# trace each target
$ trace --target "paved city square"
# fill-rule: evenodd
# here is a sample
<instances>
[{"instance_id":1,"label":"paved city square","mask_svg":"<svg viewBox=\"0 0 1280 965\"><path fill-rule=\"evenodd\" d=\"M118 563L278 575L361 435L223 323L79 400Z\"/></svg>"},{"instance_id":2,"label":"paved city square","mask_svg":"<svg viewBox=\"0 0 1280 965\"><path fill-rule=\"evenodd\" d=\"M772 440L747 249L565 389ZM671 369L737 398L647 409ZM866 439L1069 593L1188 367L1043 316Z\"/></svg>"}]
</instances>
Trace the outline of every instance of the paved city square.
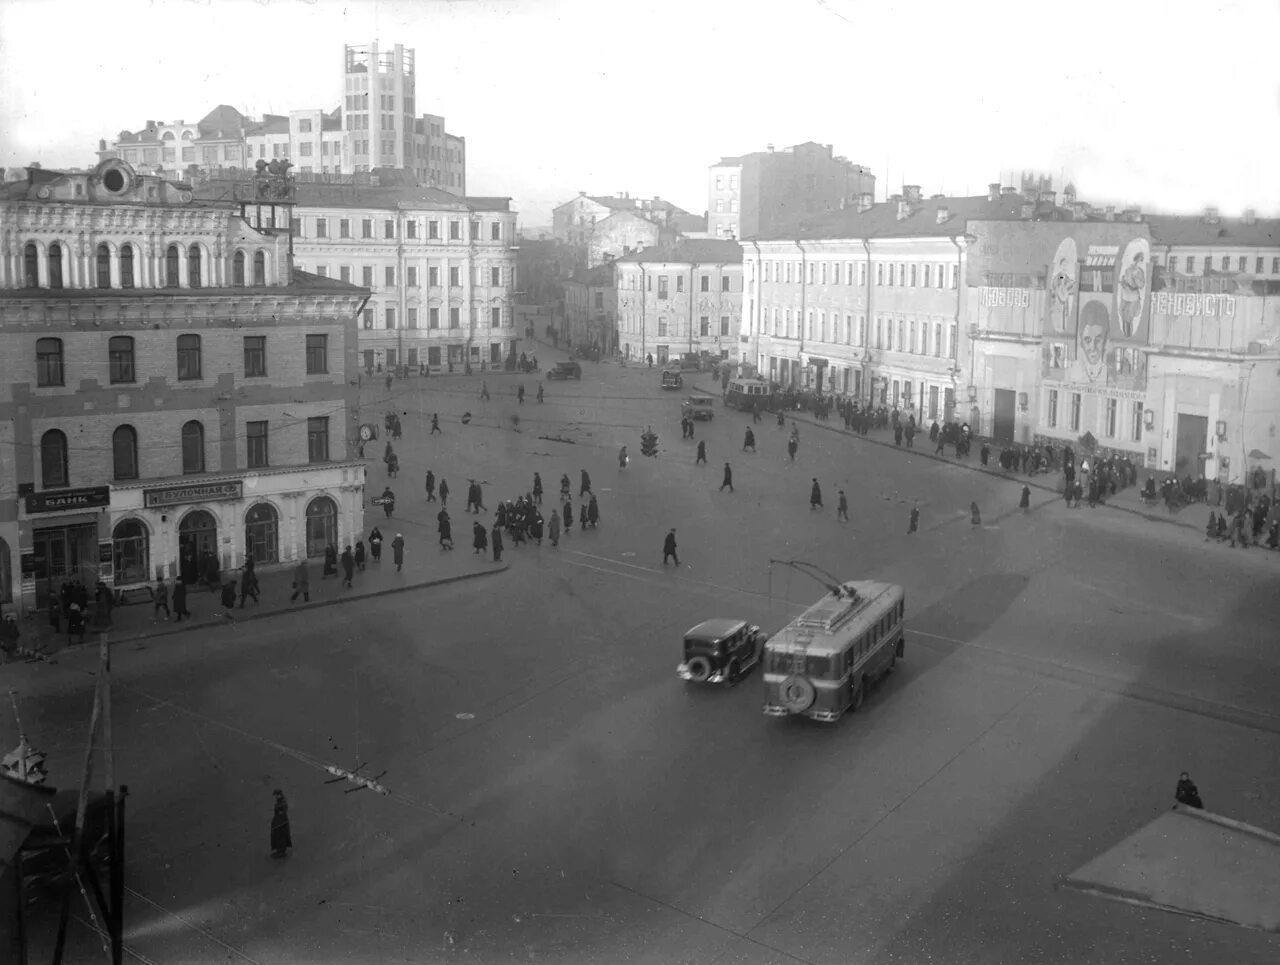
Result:
<instances>
[{"instance_id":1,"label":"paved city square","mask_svg":"<svg viewBox=\"0 0 1280 965\"><path fill-rule=\"evenodd\" d=\"M449 480L458 556L472 557L462 498L468 478L482 481L487 508L528 491L540 471L548 514L567 472L577 509L580 471L588 470L603 515L599 529L506 550L507 571L487 578L120 645L113 656L116 781L129 785L126 945L138 961L357 962L1060 962L1275 961L1275 936L1087 897L1062 885L1073 871L1170 807L1177 773L1192 772L1210 809L1262 827L1279 828L1280 663L1273 649L1278 555L1205 543L1196 532L1110 508L1070 510L1051 491L1035 488L1029 513L1017 509L1022 483L797 418L802 440L794 465L771 417L755 427L759 452L741 451L749 416L720 407L690 442L679 439L679 394L660 391L657 370L585 363L582 383L492 373L364 385L360 421L403 412L397 516L415 523L413 553L437 553L421 479L428 468ZM739 616L775 630L823 592L819 585L769 559L807 559L841 576L899 581L908 598L906 659L856 713L830 726L763 717L758 673L732 689L697 689L675 678L681 632L709 616ZM84 660L19 667L28 730L50 755L53 784L75 782L92 689ZM274 787L290 798L295 850L286 861L270 858L267 836ZM387 796L331 782L328 764L378 778ZM86 960L96 946L78 899L71 945ZM384 484L380 439L369 453L369 496ZM640 458L638 434L650 424L660 436L660 456ZM676 527L681 565L662 567L662 536ZM849 495L850 523L835 520L838 488ZM724 461L733 464L735 492L719 491ZM824 489L823 511L809 510L813 477ZM910 506L921 507L920 532L906 535ZM709 464L694 465L697 439L708 441ZM543 369L565 354L537 346ZM980 504L983 525L970 524L969 502Z\"/></svg>"}]
</instances>

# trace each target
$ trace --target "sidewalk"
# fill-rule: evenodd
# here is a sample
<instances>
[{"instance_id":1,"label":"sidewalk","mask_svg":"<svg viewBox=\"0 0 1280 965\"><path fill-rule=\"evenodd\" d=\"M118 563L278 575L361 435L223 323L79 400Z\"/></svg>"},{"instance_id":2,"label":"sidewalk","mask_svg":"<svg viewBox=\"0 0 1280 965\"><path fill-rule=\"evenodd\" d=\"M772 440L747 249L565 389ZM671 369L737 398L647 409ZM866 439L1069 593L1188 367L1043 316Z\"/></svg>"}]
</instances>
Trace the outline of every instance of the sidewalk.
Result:
<instances>
[{"instance_id":1,"label":"sidewalk","mask_svg":"<svg viewBox=\"0 0 1280 965\"><path fill-rule=\"evenodd\" d=\"M344 587L339 564L338 576L322 577L323 558L308 561L310 603L301 598L291 601L294 563L258 567L261 603L248 600L242 610L238 593L241 571L224 571L223 578L237 580L237 597L231 620L242 622L388 594L492 575L508 570L507 563L494 564L490 554L480 557L471 552L469 516L461 512L452 513L456 550L440 550L433 519L430 524L397 517L387 520L375 506L366 510L366 532L377 524L385 535L381 563L367 559L365 572L356 571L351 589ZM188 586L187 607L192 617L177 623L147 600L113 608L109 639L114 644L183 633L196 629L229 624L218 594L201 585ZM20 648L55 658L62 650L73 652L98 646L98 630L89 627L82 644L71 645L66 632L55 633L44 612L35 618L20 621ZM392 558L391 541L402 532L406 541L403 571L397 572Z\"/></svg>"}]
</instances>

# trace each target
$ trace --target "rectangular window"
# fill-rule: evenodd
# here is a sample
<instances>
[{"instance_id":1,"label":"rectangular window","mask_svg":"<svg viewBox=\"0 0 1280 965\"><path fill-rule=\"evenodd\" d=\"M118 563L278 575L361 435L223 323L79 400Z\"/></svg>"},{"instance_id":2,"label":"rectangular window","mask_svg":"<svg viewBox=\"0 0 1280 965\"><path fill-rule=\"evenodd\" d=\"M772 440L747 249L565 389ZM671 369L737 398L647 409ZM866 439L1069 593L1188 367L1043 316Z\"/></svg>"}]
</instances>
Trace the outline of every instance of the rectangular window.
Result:
<instances>
[{"instance_id":1,"label":"rectangular window","mask_svg":"<svg viewBox=\"0 0 1280 965\"><path fill-rule=\"evenodd\" d=\"M418 269L412 266L407 268L407 283L408 287L418 287Z\"/></svg>"},{"instance_id":2,"label":"rectangular window","mask_svg":"<svg viewBox=\"0 0 1280 965\"><path fill-rule=\"evenodd\" d=\"M1138 442L1142 441L1143 421L1143 403L1139 401L1133 403L1132 410L1132 421L1131 428L1133 441Z\"/></svg>"},{"instance_id":3,"label":"rectangular window","mask_svg":"<svg viewBox=\"0 0 1280 965\"><path fill-rule=\"evenodd\" d=\"M325 462L329 460L329 417L308 417L307 422L308 446L308 460L312 463Z\"/></svg>"},{"instance_id":4,"label":"rectangular window","mask_svg":"<svg viewBox=\"0 0 1280 965\"><path fill-rule=\"evenodd\" d=\"M362 219L362 238L369 239L373 238L373 219Z\"/></svg>"},{"instance_id":5,"label":"rectangular window","mask_svg":"<svg viewBox=\"0 0 1280 965\"><path fill-rule=\"evenodd\" d=\"M921 267L922 277L921 279L922 287L930 288L931 274L931 265L926 264Z\"/></svg>"},{"instance_id":6,"label":"rectangular window","mask_svg":"<svg viewBox=\"0 0 1280 965\"><path fill-rule=\"evenodd\" d=\"M952 265L950 275L950 289L958 289L959 275L959 265Z\"/></svg>"},{"instance_id":7,"label":"rectangular window","mask_svg":"<svg viewBox=\"0 0 1280 965\"><path fill-rule=\"evenodd\" d=\"M439 268L434 266L428 267L428 281L429 287L439 287L440 282L439 277Z\"/></svg>"},{"instance_id":8,"label":"rectangular window","mask_svg":"<svg viewBox=\"0 0 1280 965\"><path fill-rule=\"evenodd\" d=\"M725 336L729 335L729 330L730 320L729 316L720 316L720 335Z\"/></svg>"},{"instance_id":9,"label":"rectangular window","mask_svg":"<svg viewBox=\"0 0 1280 965\"><path fill-rule=\"evenodd\" d=\"M1176 273L1178 269L1178 255L1170 255L1168 259L1168 268L1171 273Z\"/></svg>"},{"instance_id":10,"label":"rectangular window","mask_svg":"<svg viewBox=\"0 0 1280 965\"><path fill-rule=\"evenodd\" d=\"M418 325L418 308L411 307L406 309L406 327L410 329L417 329Z\"/></svg>"},{"instance_id":11,"label":"rectangular window","mask_svg":"<svg viewBox=\"0 0 1280 965\"><path fill-rule=\"evenodd\" d=\"M1108 438L1115 438L1117 429L1117 409L1118 405L1117 400L1113 398L1106 399L1105 414L1105 433Z\"/></svg>"},{"instance_id":12,"label":"rectangular window","mask_svg":"<svg viewBox=\"0 0 1280 965\"><path fill-rule=\"evenodd\" d=\"M705 337L710 335L710 320L709 316L701 316L699 322L699 335Z\"/></svg>"},{"instance_id":13,"label":"rectangular window","mask_svg":"<svg viewBox=\"0 0 1280 965\"><path fill-rule=\"evenodd\" d=\"M1188 255L1186 261L1186 274L1192 274L1195 272L1195 256L1191 255Z\"/></svg>"},{"instance_id":14,"label":"rectangular window","mask_svg":"<svg viewBox=\"0 0 1280 965\"><path fill-rule=\"evenodd\" d=\"M460 280L461 276L460 268L456 267L451 267L449 270L449 287L461 287L461 282Z\"/></svg>"},{"instance_id":15,"label":"rectangular window","mask_svg":"<svg viewBox=\"0 0 1280 965\"><path fill-rule=\"evenodd\" d=\"M268 427L267 421L252 421L246 423L246 452L248 468L264 468L269 466Z\"/></svg>"},{"instance_id":16,"label":"rectangular window","mask_svg":"<svg viewBox=\"0 0 1280 965\"><path fill-rule=\"evenodd\" d=\"M501 267L492 267L490 270L490 286L495 287L500 287L502 283L501 278Z\"/></svg>"},{"instance_id":17,"label":"rectangular window","mask_svg":"<svg viewBox=\"0 0 1280 965\"><path fill-rule=\"evenodd\" d=\"M345 239L351 237L350 220L345 218L339 220L339 237Z\"/></svg>"},{"instance_id":18,"label":"rectangular window","mask_svg":"<svg viewBox=\"0 0 1280 965\"><path fill-rule=\"evenodd\" d=\"M710 276L705 274L700 276L700 291L705 292L710 292Z\"/></svg>"},{"instance_id":19,"label":"rectangular window","mask_svg":"<svg viewBox=\"0 0 1280 965\"><path fill-rule=\"evenodd\" d=\"M658 322L658 335L665 338L668 334L668 321L664 318L660 318Z\"/></svg>"},{"instance_id":20,"label":"rectangular window","mask_svg":"<svg viewBox=\"0 0 1280 965\"><path fill-rule=\"evenodd\" d=\"M501 241L502 239L501 222L495 221L491 223L490 241Z\"/></svg>"},{"instance_id":21,"label":"rectangular window","mask_svg":"<svg viewBox=\"0 0 1280 965\"><path fill-rule=\"evenodd\" d=\"M1264 258L1260 256L1256 258L1255 265L1255 274L1262 274L1264 271Z\"/></svg>"},{"instance_id":22,"label":"rectangular window","mask_svg":"<svg viewBox=\"0 0 1280 965\"><path fill-rule=\"evenodd\" d=\"M884 267L883 263L876 263L876 285L881 287L884 283Z\"/></svg>"},{"instance_id":23,"label":"rectangular window","mask_svg":"<svg viewBox=\"0 0 1280 965\"><path fill-rule=\"evenodd\" d=\"M296 237L302 237L302 223L301 218L290 218L290 232Z\"/></svg>"},{"instance_id":24,"label":"rectangular window","mask_svg":"<svg viewBox=\"0 0 1280 965\"><path fill-rule=\"evenodd\" d=\"M1274 274L1280 274L1280 257L1273 257L1272 264L1271 272Z\"/></svg>"},{"instance_id":25,"label":"rectangular window","mask_svg":"<svg viewBox=\"0 0 1280 965\"><path fill-rule=\"evenodd\" d=\"M1246 269L1247 260L1245 256L1240 256L1238 259L1238 263L1237 270L1240 272L1244 272L1248 269Z\"/></svg>"},{"instance_id":26,"label":"rectangular window","mask_svg":"<svg viewBox=\"0 0 1280 965\"><path fill-rule=\"evenodd\" d=\"M384 270L384 279L386 287L395 287L395 270L394 266L387 266Z\"/></svg>"},{"instance_id":27,"label":"rectangular window","mask_svg":"<svg viewBox=\"0 0 1280 965\"><path fill-rule=\"evenodd\" d=\"M114 336L109 339L109 379L111 384L128 383L134 383L135 377L134 338L127 336Z\"/></svg>"},{"instance_id":28,"label":"rectangular window","mask_svg":"<svg viewBox=\"0 0 1280 965\"><path fill-rule=\"evenodd\" d=\"M365 308L362 312L362 317L363 327L367 330L371 330L374 325L374 310L370 308Z\"/></svg>"},{"instance_id":29,"label":"rectangular window","mask_svg":"<svg viewBox=\"0 0 1280 965\"><path fill-rule=\"evenodd\" d=\"M1051 388L1048 392L1047 416L1048 426L1053 429L1057 426L1058 412L1058 390Z\"/></svg>"},{"instance_id":30,"label":"rectangular window","mask_svg":"<svg viewBox=\"0 0 1280 965\"><path fill-rule=\"evenodd\" d=\"M684 289L684 275L676 275L676 289L677 293L683 293Z\"/></svg>"},{"instance_id":31,"label":"rectangular window","mask_svg":"<svg viewBox=\"0 0 1280 965\"><path fill-rule=\"evenodd\" d=\"M1221 255L1221 270L1225 271L1229 270L1230 255Z\"/></svg>"},{"instance_id":32,"label":"rectangular window","mask_svg":"<svg viewBox=\"0 0 1280 965\"><path fill-rule=\"evenodd\" d=\"M243 338L244 364L244 371L245 377L263 377L267 376L266 355L266 336L249 336Z\"/></svg>"},{"instance_id":33,"label":"rectangular window","mask_svg":"<svg viewBox=\"0 0 1280 965\"><path fill-rule=\"evenodd\" d=\"M470 240L475 241L480 240L481 234L481 222L478 220L472 220L470 223Z\"/></svg>"},{"instance_id":34,"label":"rectangular window","mask_svg":"<svg viewBox=\"0 0 1280 965\"><path fill-rule=\"evenodd\" d=\"M417 223L416 219L408 219L405 224L406 233L406 237L410 239L416 239L417 235L416 226L417 228Z\"/></svg>"},{"instance_id":35,"label":"rectangular window","mask_svg":"<svg viewBox=\"0 0 1280 965\"><path fill-rule=\"evenodd\" d=\"M440 238L440 222L437 220L428 220L428 239L437 240Z\"/></svg>"},{"instance_id":36,"label":"rectangular window","mask_svg":"<svg viewBox=\"0 0 1280 965\"><path fill-rule=\"evenodd\" d=\"M327 359L327 335L321 334L306 334L306 368L307 374L324 374L328 372Z\"/></svg>"},{"instance_id":37,"label":"rectangular window","mask_svg":"<svg viewBox=\"0 0 1280 965\"><path fill-rule=\"evenodd\" d=\"M457 307L450 307L449 312L449 324L451 329L460 327L460 309Z\"/></svg>"},{"instance_id":38,"label":"rectangular window","mask_svg":"<svg viewBox=\"0 0 1280 965\"><path fill-rule=\"evenodd\" d=\"M392 307L384 308L385 318L385 329L395 329L396 325L396 309Z\"/></svg>"},{"instance_id":39,"label":"rectangular window","mask_svg":"<svg viewBox=\"0 0 1280 965\"><path fill-rule=\"evenodd\" d=\"M1079 431L1080 427L1081 413L1081 393L1072 393L1071 401L1070 428L1073 431Z\"/></svg>"},{"instance_id":40,"label":"rectangular window","mask_svg":"<svg viewBox=\"0 0 1280 965\"><path fill-rule=\"evenodd\" d=\"M201 380L201 350L200 335L187 334L178 336L177 345L177 376L179 380Z\"/></svg>"},{"instance_id":41,"label":"rectangular window","mask_svg":"<svg viewBox=\"0 0 1280 965\"><path fill-rule=\"evenodd\" d=\"M456 220L449 220L449 240L461 240L461 233L460 222Z\"/></svg>"},{"instance_id":42,"label":"rectangular window","mask_svg":"<svg viewBox=\"0 0 1280 965\"><path fill-rule=\"evenodd\" d=\"M316 238L327 238L327 218L316 218Z\"/></svg>"},{"instance_id":43,"label":"rectangular window","mask_svg":"<svg viewBox=\"0 0 1280 965\"><path fill-rule=\"evenodd\" d=\"M432 330L438 330L440 326L440 309L436 307L431 307L429 310L428 328Z\"/></svg>"},{"instance_id":44,"label":"rectangular window","mask_svg":"<svg viewBox=\"0 0 1280 965\"><path fill-rule=\"evenodd\" d=\"M948 325L948 338L946 355L953 359L957 357L958 343L958 325L953 322Z\"/></svg>"},{"instance_id":45,"label":"rectangular window","mask_svg":"<svg viewBox=\"0 0 1280 965\"><path fill-rule=\"evenodd\" d=\"M396 237L395 224L394 220L384 220L384 239L393 239Z\"/></svg>"},{"instance_id":46,"label":"rectangular window","mask_svg":"<svg viewBox=\"0 0 1280 965\"><path fill-rule=\"evenodd\" d=\"M660 299L667 299L669 290L668 288L669 280L667 276L661 275L658 279L658 290L657 297Z\"/></svg>"},{"instance_id":47,"label":"rectangular window","mask_svg":"<svg viewBox=\"0 0 1280 965\"><path fill-rule=\"evenodd\" d=\"M362 266L362 282L364 287L371 288L373 287L373 268L370 266Z\"/></svg>"},{"instance_id":48,"label":"rectangular window","mask_svg":"<svg viewBox=\"0 0 1280 965\"><path fill-rule=\"evenodd\" d=\"M340 280L345 283L350 283L351 279L351 270L350 266L340 266L339 273Z\"/></svg>"},{"instance_id":49,"label":"rectangular window","mask_svg":"<svg viewBox=\"0 0 1280 965\"><path fill-rule=\"evenodd\" d=\"M910 286L915 287L917 283L917 267L915 264L911 264L909 270Z\"/></svg>"},{"instance_id":50,"label":"rectangular window","mask_svg":"<svg viewBox=\"0 0 1280 965\"><path fill-rule=\"evenodd\" d=\"M492 328L497 328L501 327L502 311L500 307L494 307L490 309L490 324Z\"/></svg>"}]
</instances>

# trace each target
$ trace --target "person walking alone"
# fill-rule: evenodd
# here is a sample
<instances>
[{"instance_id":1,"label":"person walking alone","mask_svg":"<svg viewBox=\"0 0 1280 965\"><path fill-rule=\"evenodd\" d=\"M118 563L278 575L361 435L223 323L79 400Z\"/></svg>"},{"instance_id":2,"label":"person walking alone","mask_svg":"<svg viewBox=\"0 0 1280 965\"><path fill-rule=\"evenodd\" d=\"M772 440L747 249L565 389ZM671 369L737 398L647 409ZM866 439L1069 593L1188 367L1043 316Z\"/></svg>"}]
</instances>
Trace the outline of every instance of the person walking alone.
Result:
<instances>
[{"instance_id":1,"label":"person walking alone","mask_svg":"<svg viewBox=\"0 0 1280 965\"><path fill-rule=\"evenodd\" d=\"M431 502L436 501L435 492L435 488L436 484L434 472L431 470L427 470L425 478L426 501Z\"/></svg>"},{"instance_id":2,"label":"person walking alone","mask_svg":"<svg viewBox=\"0 0 1280 965\"><path fill-rule=\"evenodd\" d=\"M493 562L497 563L501 562L502 554L504 547L501 528L495 522L491 531L491 542L493 558Z\"/></svg>"},{"instance_id":3,"label":"person walking alone","mask_svg":"<svg viewBox=\"0 0 1280 965\"><path fill-rule=\"evenodd\" d=\"M174 619L175 622L180 622L184 616L190 619L191 615L187 607L187 588L185 583L180 578L175 581L172 595Z\"/></svg>"},{"instance_id":4,"label":"person walking alone","mask_svg":"<svg viewBox=\"0 0 1280 965\"><path fill-rule=\"evenodd\" d=\"M289 851L293 846L292 842L287 800L281 790L277 789L273 791L274 799L273 813L270 826L270 844L272 856L279 858L287 857Z\"/></svg>"},{"instance_id":5,"label":"person walking alone","mask_svg":"<svg viewBox=\"0 0 1280 965\"><path fill-rule=\"evenodd\" d=\"M356 567L359 572L364 572L366 567L366 552L363 540L357 540L354 552L354 560Z\"/></svg>"},{"instance_id":6,"label":"person walking alone","mask_svg":"<svg viewBox=\"0 0 1280 965\"><path fill-rule=\"evenodd\" d=\"M473 555L478 555L484 552L488 547L488 537L484 525L477 520L473 522Z\"/></svg>"},{"instance_id":7,"label":"person walking alone","mask_svg":"<svg viewBox=\"0 0 1280 965\"><path fill-rule=\"evenodd\" d=\"M676 530L671 528L665 538L663 548L663 565L666 566L669 558L673 560L676 566L680 565L677 553Z\"/></svg>"},{"instance_id":8,"label":"person walking alone","mask_svg":"<svg viewBox=\"0 0 1280 965\"><path fill-rule=\"evenodd\" d=\"M810 497L811 511L822 507L822 495L820 486L816 477L812 478L812 484Z\"/></svg>"},{"instance_id":9,"label":"person walking alone","mask_svg":"<svg viewBox=\"0 0 1280 965\"><path fill-rule=\"evenodd\" d=\"M909 522L908 535L916 533L918 528L919 514L920 516L918 507L913 506L913 507L910 513Z\"/></svg>"},{"instance_id":10,"label":"person walking alone","mask_svg":"<svg viewBox=\"0 0 1280 965\"><path fill-rule=\"evenodd\" d=\"M396 571L400 572L403 566L405 541L402 534L398 533L392 543L393 559L396 565Z\"/></svg>"},{"instance_id":11,"label":"person walking alone","mask_svg":"<svg viewBox=\"0 0 1280 965\"><path fill-rule=\"evenodd\" d=\"M848 509L848 502L845 492L841 489L838 493L837 520L849 522Z\"/></svg>"},{"instance_id":12,"label":"person walking alone","mask_svg":"<svg viewBox=\"0 0 1280 965\"><path fill-rule=\"evenodd\" d=\"M732 494L734 491L731 464L727 462L724 465L723 481L718 491L723 491L727 486Z\"/></svg>"},{"instance_id":13,"label":"person walking alone","mask_svg":"<svg viewBox=\"0 0 1280 965\"><path fill-rule=\"evenodd\" d=\"M301 593L305 602L309 602L309 574L306 559L301 559L294 569L292 584L293 592L290 598L291 602L296 600Z\"/></svg>"},{"instance_id":14,"label":"person walking alone","mask_svg":"<svg viewBox=\"0 0 1280 965\"><path fill-rule=\"evenodd\" d=\"M353 585L353 578L355 566L355 561L351 546L348 544L344 549L340 559L345 585L350 589Z\"/></svg>"},{"instance_id":15,"label":"person walking alone","mask_svg":"<svg viewBox=\"0 0 1280 965\"><path fill-rule=\"evenodd\" d=\"M556 510L553 508L548 524L548 534L550 541L553 546L558 546L561 528L560 518Z\"/></svg>"},{"instance_id":16,"label":"person walking alone","mask_svg":"<svg viewBox=\"0 0 1280 965\"><path fill-rule=\"evenodd\" d=\"M707 456L705 440L699 440L697 448L697 453L694 465L707 463Z\"/></svg>"},{"instance_id":17,"label":"person walking alone","mask_svg":"<svg viewBox=\"0 0 1280 965\"><path fill-rule=\"evenodd\" d=\"M447 504L447 499L449 492L449 487L445 479L441 477L438 488L439 498L442 508L444 508Z\"/></svg>"},{"instance_id":18,"label":"person walking alone","mask_svg":"<svg viewBox=\"0 0 1280 965\"><path fill-rule=\"evenodd\" d=\"M1024 484L1022 489L1019 507L1021 509L1025 512L1029 511L1031 492L1029 486Z\"/></svg>"},{"instance_id":19,"label":"person walking alone","mask_svg":"<svg viewBox=\"0 0 1280 965\"><path fill-rule=\"evenodd\" d=\"M442 434L442 430L440 429L438 413L433 413L431 420L431 429L429 434Z\"/></svg>"}]
</instances>

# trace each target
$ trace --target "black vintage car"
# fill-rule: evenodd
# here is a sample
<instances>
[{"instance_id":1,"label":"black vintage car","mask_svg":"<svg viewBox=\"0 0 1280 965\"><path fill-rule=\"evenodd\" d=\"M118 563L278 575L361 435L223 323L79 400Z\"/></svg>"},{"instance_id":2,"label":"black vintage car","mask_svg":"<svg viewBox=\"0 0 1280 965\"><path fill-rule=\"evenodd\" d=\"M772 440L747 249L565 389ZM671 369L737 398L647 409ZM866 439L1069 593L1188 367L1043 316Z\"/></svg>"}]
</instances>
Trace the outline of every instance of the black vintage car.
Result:
<instances>
[{"instance_id":1,"label":"black vintage car","mask_svg":"<svg viewBox=\"0 0 1280 965\"><path fill-rule=\"evenodd\" d=\"M547 380L559 380L576 379L581 380L582 376L582 369L579 363L575 361L570 360L557 362L552 368L547 371Z\"/></svg>"},{"instance_id":2,"label":"black vintage car","mask_svg":"<svg viewBox=\"0 0 1280 965\"><path fill-rule=\"evenodd\" d=\"M677 675L688 682L732 684L752 670L760 661L766 637L759 627L737 619L717 618L702 622L686 632L683 641L683 659L677 668Z\"/></svg>"}]
</instances>

